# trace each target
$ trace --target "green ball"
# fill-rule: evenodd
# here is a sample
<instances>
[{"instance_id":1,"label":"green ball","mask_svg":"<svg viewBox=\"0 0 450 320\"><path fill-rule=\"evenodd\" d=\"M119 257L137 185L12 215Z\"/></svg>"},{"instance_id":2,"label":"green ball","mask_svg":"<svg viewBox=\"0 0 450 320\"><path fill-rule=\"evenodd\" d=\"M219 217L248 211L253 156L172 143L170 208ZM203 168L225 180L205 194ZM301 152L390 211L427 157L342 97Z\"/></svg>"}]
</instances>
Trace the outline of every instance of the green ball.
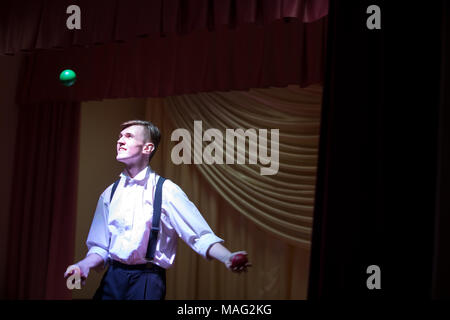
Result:
<instances>
[{"instance_id":1,"label":"green ball","mask_svg":"<svg viewBox=\"0 0 450 320\"><path fill-rule=\"evenodd\" d=\"M68 87L73 85L75 83L76 79L76 75L74 71L70 69L65 69L67 70L63 70L60 74L60 80L63 85Z\"/></svg>"}]
</instances>

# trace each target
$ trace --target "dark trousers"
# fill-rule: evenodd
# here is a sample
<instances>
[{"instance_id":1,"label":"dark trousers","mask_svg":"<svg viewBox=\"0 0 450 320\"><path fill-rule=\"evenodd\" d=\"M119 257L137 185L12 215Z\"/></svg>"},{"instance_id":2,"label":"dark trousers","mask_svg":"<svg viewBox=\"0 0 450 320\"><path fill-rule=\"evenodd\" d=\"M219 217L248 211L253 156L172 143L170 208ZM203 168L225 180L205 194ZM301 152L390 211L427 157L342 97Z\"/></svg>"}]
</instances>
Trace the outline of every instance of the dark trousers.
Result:
<instances>
[{"instance_id":1,"label":"dark trousers","mask_svg":"<svg viewBox=\"0 0 450 320\"><path fill-rule=\"evenodd\" d=\"M142 265L126 265L113 261L104 275L100 285L93 298L95 300L164 300L166 292L166 282L165 269L152 264Z\"/></svg>"}]
</instances>

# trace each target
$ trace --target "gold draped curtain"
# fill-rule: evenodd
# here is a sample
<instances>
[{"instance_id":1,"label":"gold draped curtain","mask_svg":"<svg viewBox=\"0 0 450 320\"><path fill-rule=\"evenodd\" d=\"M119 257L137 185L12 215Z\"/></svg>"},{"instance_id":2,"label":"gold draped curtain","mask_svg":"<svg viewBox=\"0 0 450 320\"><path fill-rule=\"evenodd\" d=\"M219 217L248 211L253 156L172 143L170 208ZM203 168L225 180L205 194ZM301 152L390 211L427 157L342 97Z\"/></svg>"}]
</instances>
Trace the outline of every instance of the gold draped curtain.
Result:
<instances>
[{"instance_id":1,"label":"gold draped curtain","mask_svg":"<svg viewBox=\"0 0 450 320\"><path fill-rule=\"evenodd\" d=\"M162 143L152 162L152 166L157 172L179 184L198 208L217 235L225 239L225 244L231 251L244 250L248 252L253 266L247 274L239 276L230 272L220 263L207 261L197 255L180 240L175 266L168 270L167 299L306 299L309 263L309 247L311 232L320 119L321 86L311 86L307 88L289 86L285 88L252 89L248 91L214 92L148 99L146 106L146 119L156 124L162 132ZM224 164L194 164L194 121L202 121L202 135L208 129L217 129L223 133L223 149L230 142L226 140L225 129L268 129L267 138L269 157L271 142L271 129L279 129L279 171L272 175L261 175L261 170L269 164L249 164L248 142L245 149L245 164L225 164L225 149L223 153ZM191 164L174 165L171 157L172 150L179 142L170 140L173 130L183 128L190 132L192 147ZM216 143L215 141L203 142L202 147Z\"/></svg>"}]
</instances>

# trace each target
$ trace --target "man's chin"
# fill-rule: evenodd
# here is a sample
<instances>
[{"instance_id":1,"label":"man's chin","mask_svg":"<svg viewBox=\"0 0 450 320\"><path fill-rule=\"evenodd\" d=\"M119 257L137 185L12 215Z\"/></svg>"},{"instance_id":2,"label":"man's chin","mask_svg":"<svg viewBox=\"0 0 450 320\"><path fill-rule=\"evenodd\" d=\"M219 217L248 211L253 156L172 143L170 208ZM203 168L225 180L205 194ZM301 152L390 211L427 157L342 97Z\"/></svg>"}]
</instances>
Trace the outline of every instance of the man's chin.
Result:
<instances>
[{"instance_id":1,"label":"man's chin","mask_svg":"<svg viewBox=\"0 0 450 320\"><path fill-rule=\"evenodd\" d=\"M122 155L120 154L116 156L116 160L126 165L132 165L136 163L139 159L138 159L135 157L127 155Z\"/></svg>"},{"instance_id":2,"label":"man's chin","mask_svg":"<svg viewBox=\"0 0 450 320\"><path fill-rule=\"evenodd\" d=\"M124 158L119 155L117 157L116 155L116 160L119 162L126 163L126 158Z\"/></svg>"}]
</instances>

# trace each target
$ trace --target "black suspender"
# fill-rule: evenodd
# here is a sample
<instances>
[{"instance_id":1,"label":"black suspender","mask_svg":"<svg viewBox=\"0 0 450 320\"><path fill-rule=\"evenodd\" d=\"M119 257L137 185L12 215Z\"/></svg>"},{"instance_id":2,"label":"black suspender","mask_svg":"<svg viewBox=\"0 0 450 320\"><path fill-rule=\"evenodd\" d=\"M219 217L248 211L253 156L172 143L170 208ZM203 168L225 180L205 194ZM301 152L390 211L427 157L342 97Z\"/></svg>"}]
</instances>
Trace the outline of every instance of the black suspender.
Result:
<instances>
[{"instance_id":1,"label":"black suspender","mask_svg":"<svg viewBox=\"0 0 450 320\"><path fill-rule=\"evenodd\" d=\"M158 180L156 188L153 206L153 211L152 226L149 238L149 241L147 249L146 258L148 261L153 260L155 252L158 234L160 229L160 220L162 201L162 188L165 178L161 177Z\"/></svg>"},{"instance_id":2,"label":"black suspender","mask_svg":"<svg viewBox=\"0 0 450 320\"><path fill-rule=\"evenodd\" d=\"M112 200L112 199L116 189L117 189L117 187L120 181L120 177L117 181L115 181L114 185L113 185L110 197L110 204Z\"/></svg>"},{"instance_id":3,"label":"black suspender","mask_svg":"<svg viewBox=\"0 0 450 320\"><path fill-rule=\"evenodd\" d=\"M153 212L152 225L146 254L145 258L150 261L153 260L156 247L157 239L160 229L160 221L162 202L162 188L163 184L166 179L160 176L157 183L156 187L154 200L153 207ZM116 189L121 179L118 179L114 184L112 188L110 198L110 202L111 202Z\"/></svg>"}]
</instances>

